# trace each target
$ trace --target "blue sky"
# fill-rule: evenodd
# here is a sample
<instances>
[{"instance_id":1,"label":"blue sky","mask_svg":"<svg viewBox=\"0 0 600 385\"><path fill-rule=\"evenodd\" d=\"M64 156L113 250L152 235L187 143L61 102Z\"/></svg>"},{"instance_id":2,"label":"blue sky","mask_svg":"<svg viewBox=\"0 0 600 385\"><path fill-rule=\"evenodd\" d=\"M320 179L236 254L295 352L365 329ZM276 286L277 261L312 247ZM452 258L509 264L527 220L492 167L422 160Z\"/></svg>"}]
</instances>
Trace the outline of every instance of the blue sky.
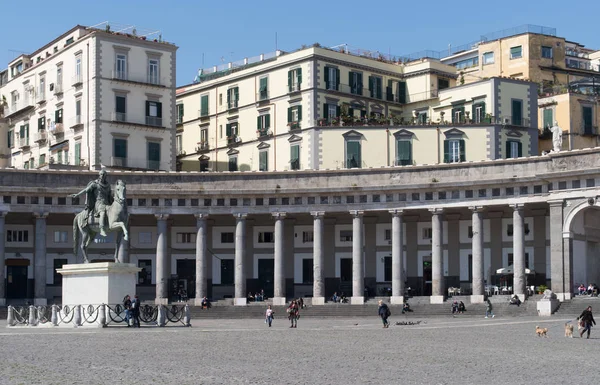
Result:
<instances>
[{"instance_id":1,"label":"blue sky","mask_svg":"<svg viewBox=\"0 0 600 385\"><path fill-rule=\"evenodd\" d=\"M32 52L77 24L94 25L105 21L136 26L140 29L161 30L163 39L179 46L177 54L177 85L191 83L198 69L275 51L276 38L278 49L291 50L318 42L326 47L346 43L353 47L403 55L427 49L440 50L477 40L480 35L524 24L534 24L557 28L558 35L583 44L590 48L600 49L600 36L597 32L594 16L600 14L600 2L588 1L583 8L569 5L563 1L504 1L501 7L490 1L478 3L450 1L383 1L369 2L349 0L343 2L329 1L249 1L243 0L215 1L113 0L93 1L59 0L53 1L32 0L22 3L12 1L2 9L2 36L0 40L0 58L2 67L19 54L12 51Z\"/></svg>"}]
</instances>

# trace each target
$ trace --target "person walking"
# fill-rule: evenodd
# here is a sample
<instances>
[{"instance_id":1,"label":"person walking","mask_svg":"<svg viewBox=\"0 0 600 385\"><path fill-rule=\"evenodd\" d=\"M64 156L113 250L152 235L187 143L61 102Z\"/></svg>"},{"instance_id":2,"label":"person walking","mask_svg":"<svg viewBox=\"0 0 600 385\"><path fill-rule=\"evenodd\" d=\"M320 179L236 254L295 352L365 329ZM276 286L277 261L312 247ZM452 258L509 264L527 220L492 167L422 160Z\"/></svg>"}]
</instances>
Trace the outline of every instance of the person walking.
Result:
<instances>
[{"instance_id":1,"label":"person walking","mask_svg":"<svg viewBox=\"0 0 600 385\"><path fill-rule=\"evenodd\" d=\"M486 300L486 311L485 318L488 318L490 315L492 319L493 318L496 316L493 313L493 307L491 302L488 297Z\"/></svg>"},{"instance_id":2,"label":"person walking","mask_svg":"<svg viewBox=\"0 0 600 385\"><path fill-rule=\"evenodd\" d=\"M131 303L131 312L133 319L133 327L137 327L140 328L140 321L139 317L140 309L140 301L138 295L135 295L133 300Z\"/></svg>"},{"instance_id":3,"label":"person walking","mask_svg":"<svg viewBox=\"0 0 600 385\"><path fill-rule=\"evenodd\" d=\"M588 306L581 314L576 320L581 321L583 328L579 333L580 334L580 338L583 338L583 334L587 331L587 339L591 338L590 337L591 330L592 324L596 326L596 323L593 317L592 312L592 307Z\"/></svg>"},{"instance_id":4,"label":"person walking","mask_svg":"<svg viewBox=\"0 0 600 385\"><path fill-rule=\"evenodd\" d=\"M297 326L297 321L299 317L299 310L297 302L294 300L292 300L287 310L288 314L288 317L291 322L291 324L290 328L296 328Z\"/></svg>"},{"instance_id":5,"label":"person walking","mask_svg":"<svg viewBox=\"0 0 600 385\"><path fill-rule=\"evenodd\" d=\"M123 300L123 305L125 313L125 321L127 325L127 327L130 327L131 313L131 305L132 303L129 295L126 295Z\"/></svg>"},{"instance_id":6,"label":"person walking","mask_svg":"<svg viewBox=\"0 0 600 385\"><path fill-rule=\"evenodd\" d=\"M389 307L381 300L379 300L378 303L379 304L378 313L382 320L383 324L383 328L387 328L389 327L389 323L388 319L391 314Z\"/></svg>"},{"instance_id":7,"label":"person walking","mask_svg":"<svg viewBox=\"0 0 600 385\"><path fill-rule=\"evenodd\" d=\"M269 327L273 326L272 325L273 318L274 312L272 309L271 305L268 305L265 315L266 320L265 320Z\"/></svg>"}]
</instances>

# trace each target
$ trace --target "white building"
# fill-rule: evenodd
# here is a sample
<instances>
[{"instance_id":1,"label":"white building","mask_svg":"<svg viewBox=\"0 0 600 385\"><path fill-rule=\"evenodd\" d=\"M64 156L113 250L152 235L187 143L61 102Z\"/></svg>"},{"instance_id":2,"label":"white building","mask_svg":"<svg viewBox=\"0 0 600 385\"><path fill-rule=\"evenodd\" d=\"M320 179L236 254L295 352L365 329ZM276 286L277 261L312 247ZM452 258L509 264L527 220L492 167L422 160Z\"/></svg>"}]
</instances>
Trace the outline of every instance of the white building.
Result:
<instances>
[{"instance_id":1,"label":"white building","mask_svg":"<svg viewBox=\"0 0 600 385\"><path fill-rule=\"evenodd\" d=\"M0 111L0 129L4 134L0 135L0 165L18 168L73 167L96 169L102 166L139 169L170 170L175 168L175 68L177 47L152 34L145 35L133 29L114 28L107 23L93 27L76 26L29 55L20 55L8 64L8 69L0 74L0 102L4 107Z\"/></svg>"}]
</instances>

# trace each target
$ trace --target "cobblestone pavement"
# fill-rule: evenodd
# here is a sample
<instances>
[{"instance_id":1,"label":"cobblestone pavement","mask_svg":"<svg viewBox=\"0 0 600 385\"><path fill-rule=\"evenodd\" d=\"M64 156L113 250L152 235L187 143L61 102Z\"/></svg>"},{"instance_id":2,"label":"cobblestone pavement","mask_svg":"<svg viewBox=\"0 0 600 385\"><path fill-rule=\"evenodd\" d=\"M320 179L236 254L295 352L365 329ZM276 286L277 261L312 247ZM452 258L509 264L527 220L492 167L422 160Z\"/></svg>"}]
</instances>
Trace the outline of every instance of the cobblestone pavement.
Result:
<instances>
[{"instance_id":1,"label":"cobblestone pavement","mask_svg":"<svg viewBox=\"0 0 600 385\"><path fill-rule=\"evenodd\" d=\"M124 327L96 328L6 328L6 322L0 322L0 384L219 384L475 384L583 384L597 379L597 359L600 355L600 331L593 330L591 340L563 337L566 319L537 317L480 319L468 318L423 319L421 324L413 326L394 325L402 318L392 316L390 329L383 329L378 317L354 319L300 319L298 329L290 329L286 319L277 318L269 329L262 320L196 320L191 328L180 327L129 329ZM549 328L548 338L537 338L534 332L535 324ZM413 316L410 321L420 320ZM595 359L580 359L584 356Z\"/></svg>"}]
</instances>

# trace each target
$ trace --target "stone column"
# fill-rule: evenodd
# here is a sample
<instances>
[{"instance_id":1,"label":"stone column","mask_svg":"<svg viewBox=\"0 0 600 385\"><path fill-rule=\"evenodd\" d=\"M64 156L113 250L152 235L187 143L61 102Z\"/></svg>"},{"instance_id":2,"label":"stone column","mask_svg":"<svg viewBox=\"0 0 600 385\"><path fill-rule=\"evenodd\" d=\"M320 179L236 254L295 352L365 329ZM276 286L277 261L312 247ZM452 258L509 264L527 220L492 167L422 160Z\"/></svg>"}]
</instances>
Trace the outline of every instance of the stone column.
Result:
<instances>
[{"instance_id":1,"label":"stone column","mask_svg":"<svg viewBox=\"0 0 600 385\"><path fill-rule=\"evenodd\" d=\"M0 306L6 306L6 294L5 290L6 288L5 265L5 212L0 212Z\"/></svg>"},{"instance_id":2,"label":"stone column","mask_svg":"<svg viewBox=\"0 0 600 385\"><path fill-rule=\"evenodd\" d=\"M272 214L275 220L274 233L274 290L273 305L277 305L282 306L286 304L286 298L285 267L284 249L285 245L284 222L286 214L281 212Z\"/></svg>"},{"instance_id":3,"label":"stone column","mask_svg":"<svg viewBox=\"0 0 600 385\"><path fill-rule=\"evenodd\" d=\"M313 292L312 305L323 305L325 302L324 267L324 212L310 212L314 219L313 224Z\"/></svg>"},{"instance_id":4,"label":"stone column","mask_svg":"<svg viewBox=\"0 0 600 385\"><path fill-rule=\"evenodd\" d=\"M247 304L246 293L246 274L245 270L246 238L246 220L247 214L243 213L234 214L236 219L235 240L235 278L234 276L235 284L235 297L234 304L238 306L244 306Z\"/></svg>"},{"instance_id":5,"label":"stone column","mask_svg":"<svg viewBox=\"0 0 600 385\"><path fill-rule=\"evenodd\" d=\"M168 295L168 262L169 264L167 247L168 227L168 214L155 214L157 221L157 235L156 258L156 294L155 303L167 305L169 300Z\"/></svg>"},{"instance_id":6,"label":"stone column","mask_svg":"<svg viewBox=\"0 0 600 385\"><path fill-rule=\"evenodd\" d=\"M563 208L564 204L563 200L553 200L548 202L550 207L549 213L550 215L550 267L551 279L550 288L557 296L560 301L564 301L566 299L564 286L565 270L564 268L565 262L563 253L564 249L563 243L569 245L569 239L563 239Z\"/></svg>"},{"instance_id":7,"label":"stone column","mask_svg":"<svg viewBox=\"0 0 600 385\"><path fill-rule=\"evenodd\" d=\"M432 295L430 299L430 303L443 303L445 286L444 282L443 255L443 241L442 214L443 210L438 208L439 209L430 209L432 216Z\"/></svg>"},{"instance_id":8,"label":"stone column","mask_svg":"<svg viewBox=\"0 0 600 385\"><path fill-rule=\"evenodd\" d=\"M34 305L47 305L46 288L46 219L49 213L35 213L35 240L34 263ZM4 265L0 267L4 270ZM5 237L3 233L1 237Z\"/></svg>"},{"instance_id":9,"label":"stone column","mask_svg":"<svg viewBox=\"0 0 600 385\"><path fill-rule=\"evenodd\" d=\"M482 207L471 207L472 213L472 278L473 276L472 288L471 303L484 303L484 262L483 245L484 241L483 228Z\"/></svg>"},{"instance_id":10,"label":"stone column","mask_svg":"<svg viewBox=\"0 0 600 385\"><path fill-rule=\"evenodd\" d=\"M513 208L513 269L514 273L513 286L513 293L519 296L520 300L524 300L526 295L525 253L524 232L523 204L515 204L510 206Z\"/></svg>"},{"instance_id":11,"label":"stone column","mask_svg":"<svg viewBox=\"0 0 600 385\"><path fill-rule=\"evenodd\" d=\"M353 235L352 258L352 262L353 268L352 272L353 284L353 291L351 299L351 304L364 304L364 267L363 244L363 211L351 211L350 213L353 218Z\"/></svg>"},{"instance_id":12,"label":"stone column","mask_svg":"<svg viewBox=\"0 0 600 385\"><path fill-rule=\"evenodd\" d=\"M203 213L195 214L196 220L197 233L196 240L196 266L195 295L195 305L200 307L203 297L208 296L207 289L207 268L208 262L207 241L207 219L208 215Z\"/></svg>"},{"instance_id":13,"label":"stone column","mask_svg":"<svg viewBox=\"0 0 600 385\"><path fill-rule=\"evenodd\" d=\"M404 292L404 283L405 279L404 274L403 251L402 212L402 210L391 210L392 218L392 289L391 304L403 304L404 300L403 296Z\"/></svg>"}]
</instances>

